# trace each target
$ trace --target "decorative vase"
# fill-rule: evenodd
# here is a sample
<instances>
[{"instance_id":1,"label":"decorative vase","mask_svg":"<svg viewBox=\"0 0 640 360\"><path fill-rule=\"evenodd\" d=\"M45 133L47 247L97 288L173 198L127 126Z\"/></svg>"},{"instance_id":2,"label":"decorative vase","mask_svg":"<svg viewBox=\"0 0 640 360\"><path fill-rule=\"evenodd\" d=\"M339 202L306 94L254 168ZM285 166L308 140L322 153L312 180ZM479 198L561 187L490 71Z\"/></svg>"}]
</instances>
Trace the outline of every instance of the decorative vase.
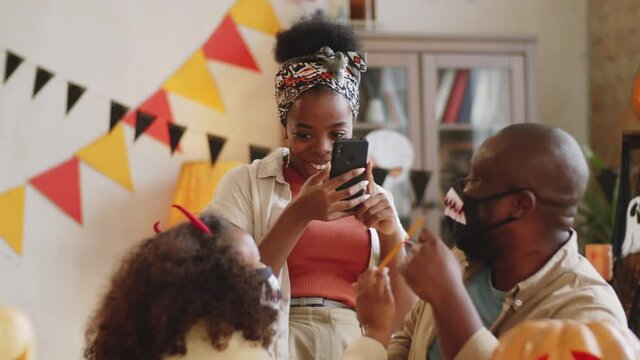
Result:
<instances>
[{"instance_id":1,"label":"decorative vase","mask_svg":"<svg viewBox=\"0 0 640 360\"><path fill-rule=\"evenodd\" d=\"M381 124L385 122L385 116L384 105L383 101L379 98L373 98L368 102L367 107L365 120L369 123L376 124Z\"/></svg>"},{"instance_id":2,"label":"decorative vase","mask_svg":"<svg viewBox=\"0 0 640 360\"><path fill-rule=\"evenodd\" d=\"M375 4L375 0L350 0L350 19L352 24L358 26L362 26L367 29L372 28L375 23L376 13Z\"/></svg>"},{"instance_id":3,"label":"decorative vase","mask_svg":"<svg viewBox=\"0 0 640 360\"><path fill-rule=\"evenodd\" d=\"M612 269L613 265L612 246L611 244L585 244L585 256L599 273L606 281L610 281L612 277L613 273Z\"/></svg>"},{"instance_id":4,"label":"decorative vase","mask_svg":"<svg viewBox=\"0 0 640 360\"><path fill-rule=\"evenodd\" d=\"M375 21L375 0L350 0L350 16L352 20L364 20Z\"/></svg>"}]
</instances>

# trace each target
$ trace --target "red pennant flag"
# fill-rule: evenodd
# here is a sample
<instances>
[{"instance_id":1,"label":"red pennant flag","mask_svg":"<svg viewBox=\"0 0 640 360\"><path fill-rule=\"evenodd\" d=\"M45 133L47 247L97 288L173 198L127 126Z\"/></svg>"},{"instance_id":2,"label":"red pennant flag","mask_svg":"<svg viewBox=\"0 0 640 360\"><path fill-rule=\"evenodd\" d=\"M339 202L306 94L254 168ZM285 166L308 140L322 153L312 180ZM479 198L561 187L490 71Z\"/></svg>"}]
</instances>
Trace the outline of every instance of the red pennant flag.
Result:
<instances>
[{"instance_id":1,"label":"red pennant flag","mask_svg":"<svg viewBox=\"0 0 640 360\"><path fill-rule=\"evenodd\" d=\"M571 354L575 360L601 360L601 358L586 352L576 351L571 351Z\"/></svg>"},{"instance_id":2,"label":"red pennant flag","mask_svg":"<svg viewBox=\"0 0 640 360\"><path fill-rule=\"evenodd\" d=\"M162 143L171 146L170 138L168 130L168 123L173 123L173 116L166 91L161 89L143 103L138 109L139 110L152 115L156 117L155 121L145 130L145 134L151 136ZM136 123L136 112L132 111L125 116L122 121L135 127ZM176 150L180 151L179 146Z\"/></svg>"},{"instance_id":3,"label":"red pennant flag","mask_svg":"<svg viewBox=\"0 0 640 360\"><path fill-rule=\"evenodd\" d=\"M79 170L79 158L75 157L45 172L30 180L31 184L68 215L82 225L82 217Z\"/></svg>"},{"instance_id":4,"label":"red pennant flag","mask_svg":"<svg viewBox=\"0 0 640 360\"><path fill-rule=\"evenodd\" d=\"M261 72L251 53L244 41L231 16L227 15L223 20L216 30L207 41L202 48L206 58L213 60L217 60L259 72Z\"/></svg>"}]
</instances>

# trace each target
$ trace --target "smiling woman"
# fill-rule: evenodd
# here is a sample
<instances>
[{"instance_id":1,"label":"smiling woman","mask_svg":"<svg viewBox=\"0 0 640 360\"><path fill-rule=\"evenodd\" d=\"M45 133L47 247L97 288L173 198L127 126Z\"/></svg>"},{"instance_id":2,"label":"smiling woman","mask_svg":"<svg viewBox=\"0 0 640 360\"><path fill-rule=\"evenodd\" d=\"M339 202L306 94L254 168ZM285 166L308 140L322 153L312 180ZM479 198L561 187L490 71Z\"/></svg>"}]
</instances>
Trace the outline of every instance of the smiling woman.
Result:
<instances>
[{"instance_id":1,"label":"smiling woman","mask_svg":"<svg viewBox=\"0 0 640 360\"><path fill-rule=\"evenodd\" d=\"M326 168L330 162L333 142L337 139L352 137L353 125L352 112L347 101L339 94L327 88L320 87L303 93L290 109L286 126L285 142L289 149L289 155L292 166L306 178Z\"/></svg>"},{"instance_id":2,"label":"smiling woman","mask_svg":"<svg viewBox=\"0 0 640 360\"><path fill-rule=\"evenodd\" d=\"M337 140L352 137L353 123L359 109L359 85L361 72L366 70L365 56L361 54L358 39L350 26L329 22L321 17L302 20L278 35L275 50L276 60L281 64L276 76L276 98L280 122L285 131L282 147L265 158L231 171L222 179L210 208L253 235L258 244L262 261L280 274L283 293L283 307L273 352L276 358L303 359L337 359L350 342L362 334L355 312L355 292L352 285L363 271L374 264L376 249L384 256L403 239L404 234L390 196L373 183L370 169L359 168L329 179L333 143ZM394 269L405 256L401 251L389 265L391 282L397 305L398 323L407 311L412 299L409 291ZM368 178L342 191L335 188L366 171ZM366 187L367 191L352 199L346 200Z\"/></svg>"}]
</instances>

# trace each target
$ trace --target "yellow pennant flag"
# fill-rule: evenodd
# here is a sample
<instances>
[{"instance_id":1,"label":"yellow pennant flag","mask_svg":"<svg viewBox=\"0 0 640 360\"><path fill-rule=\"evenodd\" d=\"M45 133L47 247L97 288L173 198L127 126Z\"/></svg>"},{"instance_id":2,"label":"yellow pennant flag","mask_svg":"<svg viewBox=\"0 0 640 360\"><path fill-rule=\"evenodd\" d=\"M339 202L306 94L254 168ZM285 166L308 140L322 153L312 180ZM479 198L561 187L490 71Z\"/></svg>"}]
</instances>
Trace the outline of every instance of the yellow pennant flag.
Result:
<instances>
[{"instance_id":1,"label":"yellow pennant flag","mask_svg":"<svg viewBox=\"0 0 640 360\"><path fill-rule=\"evenodd\" d=\"M3 237L7 243L18 255L22 255L23 247L23 229L24 209L25 187L21 186L0 194L0 237Z\"/></svg>"},{"instance_id":2,"label":"yellow pennant flag","mask_svg":"<svg viewBox=\"0 0 640 360\"><path fill-rule=\"evenodd\" d=\"M274 36L280 29L280 24L276 15L271 5L268 0L238 0L230 11L233 18L237 24L257 30Z\"/></svg>"},{"instance_id":3,"label":"yellow pennant flag","mask_svg":"<svg viewBox=\"0 0 640 360\"><path fill-rule=\"evenodd\" d=\"M221 112L225 111L220 95L211 73L209 72L206 59L203 51L199 48L171 77L163 84L163 89L181 95L190 99L196 101Z\"/></svg>"},{"instance_id":4,"label":"yellow pennant flag","mask_svg":"<svg viewBox=\"0 0 640 360\"><path fill-rule=\"evenodd\" d=\"M199 161L197 162L190 162L183 164L180 173L173 200L173 204L178 204L195 213L200 213L213 199L215 195L216 189L222 177L230 170L244 163L236 161L218 161L213 165L208 161ZM186 220L183 214L176 209L172 207L169 217L167 228L175 225Z\"/></svg>"},{"instance_id":5,"label":"yellow pennant flag","mask_svg":"<svg viewBox=\"0 0 640 360\"><path fill-rule=\"evenodd\" d=\"M83 161L108 177L133 192L133 186L130 173L128 157L123 125L120 123L108 134L99 138L91 144L80 150L75 154Z\"/></svg>"}]
</instances>

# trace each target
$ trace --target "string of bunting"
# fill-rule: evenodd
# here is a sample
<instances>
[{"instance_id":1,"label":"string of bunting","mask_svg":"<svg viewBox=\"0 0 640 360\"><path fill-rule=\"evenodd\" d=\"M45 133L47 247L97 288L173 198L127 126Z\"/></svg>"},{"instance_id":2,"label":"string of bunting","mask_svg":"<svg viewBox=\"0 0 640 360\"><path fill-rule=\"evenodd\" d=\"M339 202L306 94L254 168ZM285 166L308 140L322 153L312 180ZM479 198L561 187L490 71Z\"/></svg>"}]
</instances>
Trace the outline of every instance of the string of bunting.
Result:
<instances>
[{"instance_id":1,"label":"string of bunting","mask_svg":"<svg viewBox=\"0 0 640 360\"><path fill-rule=\"evenodd\" d=\"M135 129L134 142L143 135L149 136L169 147L171 154L180 150L179 143L187 131L206 136L210 152L210 161L214 164L228 139L214 134L197 132L175 123L167 94L181 96L220 112L225 112L225 107L214 79L207 66L207 61L212 60L234 65L256 73L261 72L238 28L242 26L273 36L280 28L279 22L268 0L237 0L211 35L162 85L159 89L137 107L94 93L79 83L66 79L67 91L65 115L70 114L86 92L103 99L110 105L108 131L78 151L70 158L29 179L21 185L0 193L0 235L18 255L22 255L23 245L24 207L26 186L31 185L78 223L82 224L82 213L80 183L80 160L129 190L133 191L123 125L129 125ZM46 67L26 61L25 57L5 48L5 65L2 81L3 86L7 85L22 65L26 63L35 66L35 78L31 96L33 100L56 75ZM251 145L249 151L252 160L265 156L269 149Z\"/></svg>"},{"instance_id":2,"label":"string of bunting","mask_svg":"<svg viewBox=\"0 0 640 360\"><path fill-rule=\"evenodd\" d=\"M424 195L431 176L431 172L427 170L411 169L409 171L409 179L413 190L414 200L413 206L417 207L424 205ZM391 171L393 170L379 167L372 167L372 175L375 183L382 187L384 182Z\"/></svg>"}]
</instances>

